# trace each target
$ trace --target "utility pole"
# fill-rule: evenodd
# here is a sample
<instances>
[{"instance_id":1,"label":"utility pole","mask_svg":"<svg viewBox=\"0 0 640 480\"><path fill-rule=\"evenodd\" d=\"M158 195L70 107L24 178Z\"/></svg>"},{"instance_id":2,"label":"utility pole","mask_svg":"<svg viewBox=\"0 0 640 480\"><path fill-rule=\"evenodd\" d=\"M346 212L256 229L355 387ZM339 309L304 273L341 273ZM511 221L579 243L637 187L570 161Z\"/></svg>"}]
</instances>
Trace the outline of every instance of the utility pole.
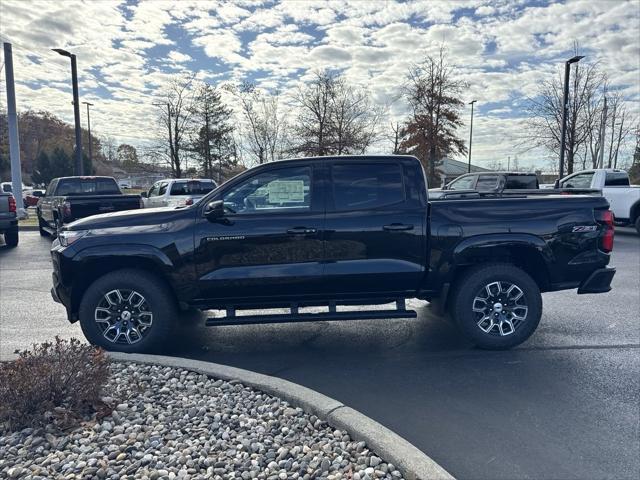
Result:
<instances>
[{"instance_id":1,"label":"utility pole","mask_svg":"<svg viewBox=\"0 0 640 480\"><path fill-rule=\"evenodd\" d=\"M75 160L74 171L75 175L83 175L82 154L82 143L80 117L79 94L78 89L77 68L76 55L62 49L54 49L52 50L63 56L69 57L71 61L73 98L75 127Z\"/></svg>"},{"instance_id":2,"label":"utility pole","mask_svg":"<svg viewBox=\"0 0 640 480\"><path fill-rule=\"evenodd\" d=\"M472 141L473 121L474 105L476 102L476 100L472 100L472 101L468 103L471 105L471 111L470 132L469 144L468 161L468 173L472 172L471 171L471 159Z\"/></svg>"},{"instance_id":3,"label":"utility pole","mask_svg":"<svg viewBox=\"0 0 640 480\"><path fill-rule=\"evenodd\" d=\"M9 143L11 170L12 186L13 196L15 197L17 214L18 218L25 218L26 214L23 203L20 152L16 103L14 77L12 55L12 44L5 42L4 47L5 70L7 101Z\"/></svg>"},{"instance_id":4,"label":"utility pole","mask_svg":"<svg viewBox=\"0 0 640 480\"><path fill-rule=\"evenodd\" d=\"M604 157L606 128L607 110L608 110L607 103L607 98L605 95L604 99L604 103L602 115L599 136L599 143L600 147L598 161L598 168L604 168Z\"/></svg>"},{"instance_id":5,"label":"utility pole","mask_svg":"<svg viewBox=\"0 0 640 480\"><path fill-rule=\"evenodd\" d=\"M89 140L88 138L89 148L89 158L92 163L92 144L91 133L90 116L90 112L89 107L94 105L92 103L86 102L81 102L86 105L87 116L88 128L88 132Z\"/></svg>"},{"instance_id":6,"label":"utility pole","mask_svg":"<svg viewBox=\"0 0 640 480\"><path fill-rule=\"evenodd\" d=\"M560 152L559 169L559 178L561 179L564 175L564 163L566 143L566 128L569 94L569 87L570 65L579 61L585 56L575 56L565 62L564 84L563 103L561 138Z\"/></svg>"}]
</instances>

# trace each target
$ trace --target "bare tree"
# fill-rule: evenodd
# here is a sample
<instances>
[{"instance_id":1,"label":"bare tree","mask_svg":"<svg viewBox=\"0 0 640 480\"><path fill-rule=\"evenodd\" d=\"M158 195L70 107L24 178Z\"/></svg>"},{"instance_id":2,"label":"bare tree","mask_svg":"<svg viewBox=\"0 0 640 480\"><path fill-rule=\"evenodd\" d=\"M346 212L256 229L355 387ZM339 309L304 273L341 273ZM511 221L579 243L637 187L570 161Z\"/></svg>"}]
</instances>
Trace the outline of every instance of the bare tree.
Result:
<instances>
[{"instance_id":1,"label":"bare tree","mask_svg":"<svg viewBox=\"0 0 640 480\"><path fill-rule=\"evenodd\" d=\"M229 85L225 87L238 101L245 124L244 129L245 148L252 156L256 158L259 164L276 160L283 155L286 143L287 124L282 109L279 92L268 94L257 87L252 83L247 82L239 85Z\"/></svg>"},{"instance_id":2,"label":"bare tree","mask_svg":"<svg viewBox=\"0 0 640 480\"><path fill-rule=\"evenodd\" d=\"M114 163L117 159L117 143L113 137L108 136L102 139L102 153L107 162Z\"/></svg>"},{"instance_id":3,"label":"bare tree","mask_svg":"<svg viewBox=\"0 0 640 480\"><path fill-rule=\"evenodd\" d=\"M299 110L295 130L297 138L297 144L294 148L295 152L310 156L323 156L332 152L332 121L331 117L332 109L332 96L335 89L336 77L325 71L316 72L314 80L305 86L300 86L295 97Z\"/></svg>"},{"instance_id":4,"label":"bare tree","mask_svg":"<svg viewBox=\"0 0 640 480\"><path fill-rule=\"evenodd\" d=\"M597 64L576 63L570 79L569 97L567 120L565 165L567 174L574 172L574 162L581 152L586 155L585 143L589 143L589 148L592 158L598 154L600 147L597 132L602 114L602 94L606 87L607 81L606 77L600 70ZM563 107L563 75L559 74L552 80L542 82L537 95L529 100L528 111L529 116L523 137L524 141L532 147L542 147L559 155L561 142Z\"/></svg>"},{"instance_id":5,"label":"bare tree","mask_svg":"<svg viewBox=\"0 0 640 480\"><path fill-rule=\"evenodd\" d=\"M373 106L369 92L365 89L348 84L344 77L324 71L318 71L311 83L299 88L296 95L299 112L296 124L297 143L294 148L296 152L310 156L315 155L364 153L378 135L377 127L384 111L383 109Z\"/></svg>"},{"instance_id":6,"label":"bare tree","mask_svg":"<svg viewBox=\"0 0 640 480\"><path fill-rule=\"evenodd\" d=\"M437 56L428 56L419 64L413 65L408 72L407 82L404 88L404 95L412 110L412 114L405 124L402 133L401 151L414 153L427 168L431 182L437 181L436 166L445 156L457 153L466 154L466 148L463 140L457 136L457 130L463 123L460 116L460 109L465 105L460 97L467 87L467 83L456 76L455 68L446 61L446 49L442 46Z\"/></svg>"},{"instance_id":7,"label":"bare tree","mask_svg":"<svg viewBox=\"0 0 640 480\"><path fill-rule=\"evenodd\" d=\"M633 131L633 126L634 121L626 107L624 99L620 92L616 92L611 97L611 114L608 122L611 130L607 166L610 168L617 168L618 162L618 157L621 147L626 141L628 137Z\"/></svg>"},{"instance_id":8,"label":"bare tree","mask_svg":"<svg viewBox=\"0 0 640 480\"><path fill-rule=\"evenodd\" d=\"M391 134L387 136L391 141L393 145L392 152L394 155L402 153L400 148L401 142L402 126L397 122L390 124Z\"/></svg>"},{"instance_id":9,"label":"bare tree","mask_svg":"<svg viewBox=\"0 0 640 480\"><path fill-rule=\"evenodd\" d=\"M184 170L188 148L188 136L193 109L194 97L193 84L194 74L183 76L177 76L170 80L163 93L163 101L154 104L158 110L158 123L163 131L161 144L159 150L161 154L165 156L170 167L172 176L180 179Z\"/></svg>"}]
</instances>

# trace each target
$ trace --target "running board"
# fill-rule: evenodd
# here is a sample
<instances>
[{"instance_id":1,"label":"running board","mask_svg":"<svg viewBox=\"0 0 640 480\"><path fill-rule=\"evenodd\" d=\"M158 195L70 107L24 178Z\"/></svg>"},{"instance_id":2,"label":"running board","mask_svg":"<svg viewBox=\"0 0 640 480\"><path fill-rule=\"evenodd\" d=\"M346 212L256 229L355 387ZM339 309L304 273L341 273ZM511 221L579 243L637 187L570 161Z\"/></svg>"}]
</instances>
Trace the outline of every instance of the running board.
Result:
<instances>
[{"instance_id":1,"label":"running board","mask_svg":"<svg viewBox=\"0 0 640 480\"><path fill-rule=\"evenodd\" d=\"M418 313L414 310L399 309L385 310L367 310L336 312L332 307L329 312L309 313L299 313L294 306L289 314L277 314L255 315L237 316L234 309L227 309L227 315L224 317L213 317L206 320L205 326L218 326L285 323L323 321L361 320L400 318L416 318Z\"/></svg>"}]
</instances>

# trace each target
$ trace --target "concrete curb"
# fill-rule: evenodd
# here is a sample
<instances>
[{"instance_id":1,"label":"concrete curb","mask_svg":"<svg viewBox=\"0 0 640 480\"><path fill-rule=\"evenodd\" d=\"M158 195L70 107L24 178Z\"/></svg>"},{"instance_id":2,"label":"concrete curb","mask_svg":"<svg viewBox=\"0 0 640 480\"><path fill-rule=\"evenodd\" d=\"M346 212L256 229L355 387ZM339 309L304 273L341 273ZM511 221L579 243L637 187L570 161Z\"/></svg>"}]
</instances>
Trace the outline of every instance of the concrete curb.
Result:
<instances>
[{"instance_id":1,"label":"concrete curb","mask_svg":"<svg viewBox=\"0 0 640 480\"><path fill-rule=\"evenodd\" d=\"M37 231L39 230L38 226L32 225L19 225L19 231Z\"/></svg>"},{"instance_id":2,"label":"concrete curb","mask_svg":"<svg viewBox=\"0 0 640 480\"><path fill-rule=\"evenodd\" d=\"M278 378L238 368L208 362L157 355L128 354L111 352L108 356L114 360L181 368L225 380L238 380L245 385L252 387L283 399L295 406L299 406L305 410L325 420L333 426L345 430L355 439L365 441L370 449L380 455L383 460L395 464L408 480L454 480L453 476L420 450L398 435L372 419L338 401L306 387Z\"/></svg>"}]
</instances>

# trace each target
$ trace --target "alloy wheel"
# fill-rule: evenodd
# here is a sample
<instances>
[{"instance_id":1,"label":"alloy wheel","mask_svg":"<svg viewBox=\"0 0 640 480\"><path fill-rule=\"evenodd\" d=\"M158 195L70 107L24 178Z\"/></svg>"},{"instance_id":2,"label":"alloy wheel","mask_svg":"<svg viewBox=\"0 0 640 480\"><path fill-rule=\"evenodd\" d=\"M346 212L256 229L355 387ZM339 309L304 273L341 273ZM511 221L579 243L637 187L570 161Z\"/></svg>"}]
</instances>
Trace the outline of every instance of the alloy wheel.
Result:
<instances>
[{"instance_id":1,"label":"alloy wheel","mask_svg":"<svg viewBox=\"0 0 640 480\"><path fill-rule=\"evenodd\" d=\"M119 344L134 344L140 341L150 331L153 321L153 314L144 296L135 290L119 289L114 289L104 295L95 309L94 317L105 339L112 343Z\"/></svg>"},{"instance_id":2,"label":"alloy wheel","mask_svg":"<svg viewBox=\"0 0 640 480\"><path fill-rule=\"evenodd\" d=\"M478 291L473 301L472 307L477 325L485 334L500 336L512 335L527 318L528 308L523 290L516 285L505 281L496 281L486 285Z\"/></svg>"}]
</instances>

